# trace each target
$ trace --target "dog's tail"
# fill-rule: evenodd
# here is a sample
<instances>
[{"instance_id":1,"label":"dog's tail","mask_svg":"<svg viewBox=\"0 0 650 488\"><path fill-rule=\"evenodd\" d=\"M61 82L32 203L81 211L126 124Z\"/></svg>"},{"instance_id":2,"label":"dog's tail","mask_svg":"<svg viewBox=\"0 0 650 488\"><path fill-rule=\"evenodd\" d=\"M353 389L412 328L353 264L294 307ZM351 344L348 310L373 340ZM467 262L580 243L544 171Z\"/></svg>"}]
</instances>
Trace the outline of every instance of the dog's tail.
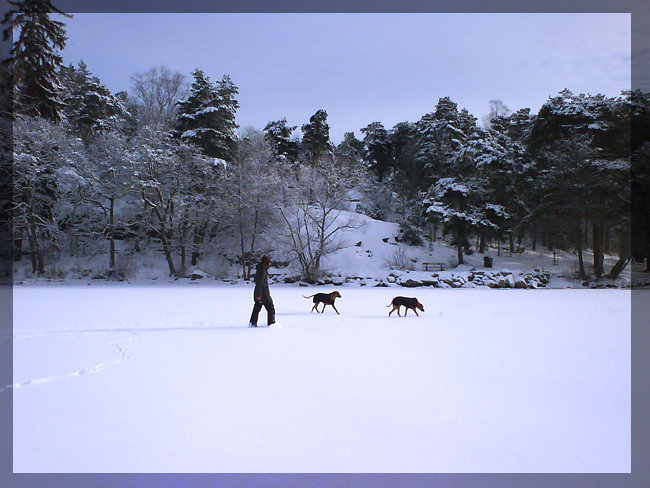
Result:
<instances>
[{"instance_id":1,"label":"dog's tail","mask_svg":"<svg viewBox=\"0 0 650 488\"><path fill-rule=\"evenodd\" d=\"M304 296L302 297L309 299L307 298L311 298L316 295L312 295L310 296Z\"/></svg>"},{"instance_id":2,"label":"dog's tail","mask_svg":"<svg viewBox=\"0 0 650 488\"><path fill-rule=\"evenodd\" d=\"M388 307L393 306L393 303L392 302L385 307Z\"/></svg>"}]
</instances>

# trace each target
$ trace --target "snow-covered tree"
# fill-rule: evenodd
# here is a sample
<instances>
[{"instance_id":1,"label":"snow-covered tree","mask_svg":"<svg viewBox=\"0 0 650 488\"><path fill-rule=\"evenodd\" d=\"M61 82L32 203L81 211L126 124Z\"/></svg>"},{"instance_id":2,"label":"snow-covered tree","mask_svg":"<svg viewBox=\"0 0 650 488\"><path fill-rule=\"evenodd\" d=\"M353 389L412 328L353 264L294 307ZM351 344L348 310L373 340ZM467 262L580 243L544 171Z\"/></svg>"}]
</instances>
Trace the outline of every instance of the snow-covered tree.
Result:
<instances>
[{"instance_id":1,"label":"snow-covered tree","mask_svg":"<svg viewBox=\"0 0 650 488\"><path fill-rule=\"evenodd\" d=\"M498 229L486 228L487 234L482 234L479 246L479 252L483 252L484 246L484 238L495 237L500 240L506 231L510 238L510 251L514 249L514 236L516 232L520 237L528 215L528 203L526 199L527 181L529 166L526 159L524 146L510 137L504 123L507 119L493 119L490 129L477 128L470 136L465 146L460 153L471 159L475 169L474 175L480 179L485 191L484 199L502 207L509 217L508 219L489 219L494 222L499 222Z\"/></svg>"},{"instance_id":2,"label":"snow-covered tree","mask_svg":"<svg viewBox=\"0 0 650 488\"><path fill-rule=\"evenodd\" d=\"M77 138L71 138L63 131L61 126L41 118L18 116L15 121L13 159L14 164L13 181L13 198L14 250L16 259L20 259L22 252L22 242L27 239L33 272L42 275L46 270L46 257L48 253L56 250L59 234L59 227L55 213L55 207L58 202L62 181L67 178L68 161L81 152Z\"/></svg>"},{"instance_id":3,"label":"snow-covered tree","mask_svg":"<svg viewBox=\"0 0 650 488\"><path fill-rule=\"evenodd\" d=\"M67 40L64 23L51 18L52 14L69 18L73 17L55 7L50 0L7 0L12 7L5 15L1 23L8 26L4 31L3 41L11 40L14 29L19 31L18 38L14 43L8 61L13 69L16 104L15 109L20 113L31 116L39 116L52 121L59 121L62 104L59 99L60 85L57 73L62 63L62 56L56 51L64 49Z\"/></svg>"},{"instance_id":4,"label":"snow-covered tree","mask_svg":"<svg viewBox=\"0 0 650 488\"><path fill-rule=\"evenodd\" d=\"M266 140L273 152L273 156L276 161L284 161L290 166L295 166L297 162L298 158L299 145L297 140L292 137L292 133L298 126L288 126L285 117L277 121L271 121L265 126L263 131L265 140Z\"/></svg>"},{"instance_id":5,"label":"snow-covered tree","mask_svg":"<svg viewBox=\"0 0 650 488\"><path fill-rule=\"evenodd\" d=\"M353 132L346 132L343 139L335 149L335 159L341 164L348 166L358 166L362 163L364 148L363 142L358 139Z\"/></svg>"},{"instance_id":6,"label":"snow-covered tree","mask_svg":"<svg viewBox=\"0 0 650 488\"><path fill-rule=\"evenodd\" d=\"M632 254L635 261L641 263L646 259L646 271L650 271L650 207L648 203L650 199L650 93L635 90L627 93L626 98L631 108L631 124L632 128L631 147L632 175L631 228Z\"/></svg>"},{"instance_id":7,"label":"snow-covered tree","mask_svg":"<svg viewBox=\"0 0 650 488\"><path fill-rule=\"evenodd\" d=\"M301 145L305 160L309 164L316 164L322 158L331 157L332 151L332 145L330 141L329 130L329 126L327 122L327 112L321 109L311 116L308 124L302 125L301 129L303 133L302 144Z\"/></svg>"},{"instance_id":8,"label":"snow-covered tree","mask_svg":"<svg viewBox=\"0 0 650 488\"><path fill-rule=\"evenodd\" d=\"M242 276L249 280L252 272L262 256L271 252L276 235L273 229L276 220L272 196L277 175L281 174L284 161L272 163L277 156L277 146L273 147L269 142L268 133L251 128L245 128L240 131L236 163L232 165L229 175L232 191L230 195L230 206L237 209L233 220L238 233L240 252L239 260L242 267ZM294 179L285 175L286 179Z\"/></svg>"},{"instance_id":9,"label":"snow-covered tree","mask_svg":"<svg viewBox=\"0 0 650 488\"><path fill-rule=\"evenodd\" d=\"M417 126L410 122L400 122L392 128L389 135L392 149L395 171L395 177L402 185L407 193L412 195L424 189L422 167L416 163L415 158L419 136Z\"/></svg>"},{"instance_id":10,"label":"snow-covered tree","mask_svg":"<svg viewBox=\"0 0 650 488\"><path fill-rule=\"evenodd\" d=\"M235 114L239 105L235 97L237 93L237 88L226 74L216 88L202 70L198 69L193 72L194 81L187 99L179 102L179 113L176 126L176 133L183 141L200 147L206 156L217 158L227 161L232 161L234 157L235 142L236 138L234 132L237 127L235 120Z\"/></svg>"},{"instance_id":11,"label":"snow-covered tree","mask_svg":"<svg viewBox=\"0 0 650 488\"><path fill-rule=\"evenodd\" d=\"M535 163L539 176L534 198L543 204L539 211L549 223L564 227L556 218L558 209L569 209L577 206L584 221L591 225L592 235L591 239L594 257L593 270L596 277L600 278L604 273L603 258L609 243L607 237L612 228L622 235L629 233L630 128L629 106L622 98L608 98L601 95L576 95L565 89L556 97L552 97L543 105L535 119L526 141ZM623 247L618 251L623 260L630 252Z\"/></svg>"},{"instance_id":12,"label":"snow-covered tree","mask_svg":"<svg viewBox=\"0 0 650 488\"><path fill-rule=\"evenodd\" d=\"M380 122L373 122L360 130L364 135L364 158L369 170L376 174L378 181L382 182L387 172L393 167L392 148L388 132Z\"/></svg>"},{"instance_id":13,"label":"snow-covered tree","mask_svg":"<svg viewBox=\"0 0 650 488\"><path fill-rule=\"evenodd\" d=\"M229 75L223 75L222 80L217 83L216 90L217 97L219 101L219 122L220 138L224 149L220 157L226 161L230 161L234 160L234 153L237 147L237 138L235 132L239 126L236 122L236 112L239 107L239 103L236 98L238 94L238 88L233 82Z\"/></svg>"},{"instance_id":14,"label":"snow-covered tree","mask_svg":"<svg viewBox=\"0 0 650 488\"><path fill-rule=\"evenodd\" d=\"M121 129L127 114L127 110L122 101L113 95L108 88L101 84L100 80L91 73L84 62L80 61L77 68L71 65L67 67L62 67L59 73L59 77L63 88L62 95L62 100L64 104L63 113L68 122L76 133L86 141L89 141L92 136L101 132Z\"/></svg>"},{"instance_id":15,"label":"snow-covered tree","mask_svg":"<svg viewBox=\"0 0 650 488\"><path fill-rule=\"evenodd\" d=\"M180 270L174 262L173 241L174 226L176 222L178 199L183 187L185 172L177 151L178 144L165 133L153 130L143 132L135 141L133 156L136 170L137 185L146 213L152 216L149 232L160 240L165 258L168 265L170 276L177 276Z\"/></svg>"},{"instance_id":16,"label":"snow-covered tree","mask_svg":"<svg viewBox=\"0 0 650 488\"><path fill-rule=\"evenodd\" d=\"M13 112L11 74L8 65L0 63L0 284L7 284L12 276L13 230L13 174L14 170L12 158L13 144Z\"/></svg>"},{"instance_id":17,"label":"snow-covered tree","mask_svg":"<svg viewBox=\"0 0 650 488\"><path fill-rule=\"evenodd\" d=\"M458 166L456 157L457 153L464 145L476 125L476 119L464 109L459 111L456 103L452 102L447 96L440 99L434 112L424 115L416 124L418 131L418 137L415 161L423 170L423 182L429 185L434 184L439 177L452 177L459 174L462 169Z\"/></svg>"},{"instance_id":18,"label":"snow-covered tree","mask_svg":"<svg viewBox=\"0 0 650 488\"><path fill-rule=\"evenodd\" d=\"M125 213L124 208L128 206L128 196L136 197L137 191L135 184L135 167L132 155L132 148L127 137L117 132L103 132L93 137L93 142L85 147L83 160L71 166L78 177L78 183L69 200L81 205L86 204L91 205L99 215L97 232L100 238L108 240L109 252L108 273L114 273L116 269L116 238L118 233L125 233L126 227L132 222L134 211ZM87 213L79 215L70 214L70 221L86 233L92 230Z\"/></svg>"},{"instance_id":19,"label":"snow-covered tree","mask_svg":"<svg viewBox=\"0 0 650 488\"><path fill-rule=\"evenodd\" d=\"M306 167L301 174L300 181L286 187L281 177L275 179L276 188L272 195L275 202L275 207L280 216L281 227L280 242L286 246L289 256L296 261L303 279L313 282L318 280L324 272L323 259L328 255L346 246L340 235L345 229L354 228L359 225L354 219L341 216L341 210L347 207L349 195L359 182L360 172L353 167L335 166L335 161L323 159L315 165Z\"/></svg>"},{"instance_id":20,"label":"snow-covered tree","mask_svg":"<svg viewBox=\"0 0 650 488\"><path fill-rule=\"evenodd\" d=\"M429 191L423 200L425 217L430 220L442 225L445 233L451 232L457 249L458 264L464 264L463 253L464 249L468 248L470 236L489 228L495 230L499 227L488 217L503 219L507 219L508 215L501 206L485 201L482 187L476 179L470 178L450 177L452 178L441 178Z\"/></svg>"}]
</instances>

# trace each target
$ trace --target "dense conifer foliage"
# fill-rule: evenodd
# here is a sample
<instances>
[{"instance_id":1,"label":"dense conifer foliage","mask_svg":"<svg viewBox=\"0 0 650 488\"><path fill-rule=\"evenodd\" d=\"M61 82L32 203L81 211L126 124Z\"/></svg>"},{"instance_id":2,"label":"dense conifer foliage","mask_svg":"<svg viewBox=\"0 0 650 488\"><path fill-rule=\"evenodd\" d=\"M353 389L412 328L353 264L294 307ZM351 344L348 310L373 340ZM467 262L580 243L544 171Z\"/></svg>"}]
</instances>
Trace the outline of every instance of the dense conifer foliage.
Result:
<instances>
[{"instance_id":1,"label":"dense conifer foliage","mask_svg":"<svg viewBox=\"0 0 650 488\"><path fill-rule=\"evenodd\" d=\"M11 40L13 31L18 30L18 39L14 42L10 58L3 61L10 64L13 72L16 95L16 109L26 115L42 117L49 120L59 121L62 104L58 93L60 88L57 73L63 59L57 51L63 49L66 43L65 26L62 22L51 19L51 14L58 14L68 18L72 16L59 11L49 0L7 0L12 7L6 14L2 22L6 27L3 36L4 41Z\"/></svg>"}]
</instances>

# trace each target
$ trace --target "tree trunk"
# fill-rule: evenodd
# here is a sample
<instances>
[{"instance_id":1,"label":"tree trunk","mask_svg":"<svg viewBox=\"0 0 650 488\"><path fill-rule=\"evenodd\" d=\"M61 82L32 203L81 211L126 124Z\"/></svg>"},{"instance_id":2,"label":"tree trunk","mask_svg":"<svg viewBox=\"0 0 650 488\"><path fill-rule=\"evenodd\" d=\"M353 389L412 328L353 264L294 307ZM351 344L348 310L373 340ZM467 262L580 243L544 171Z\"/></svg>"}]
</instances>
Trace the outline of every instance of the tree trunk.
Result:
<instances>
[{"instance_id":1,"label":"tree trunk","mask_svg":"<svg viewBox=\"0 0 650 488\"><path fill-rule=\"evenodd\" d=\"M460 265L464 264L463 257L463 242L460 236L458 237L457 238L457 246L458 264Z\"/></svg>"},{"instance_id":2,"label":"tree trunk","mask_svg":"<svg viewBox=\"0 0 650 488\"><path fill-rule=\"evenodd\" d=\"M485 250L485 237L484 233L482 233L480 234L479 247L479 252L480 254L484 254Z\"/></svg>"},{"instance_id":3,"label":"tree trunk","mask_svg":"<svg viewBox=\"0 0 650 488\"><path fill-rule=\"evenodd\" d=\"M197 226L195 229L193 239L193 247L191 257L191 266L196 266L200 255L199 247L201 246L204 240L205 233L205 229L201 227Z\"/></svg>"},{"instance_id":4,"label":"tree trunk","mask_svg":"<svg viewBox=\"0 0 650 488\"><path fill-rule=\"evenodd\" d=\"M170 276L175 276L176 272L171 251L171 246L168 239L167 240L165 225L161 223L160 229L161 237L161 241L163 246L163 250L170 272Z\"/></svg>"},{"instance_id":5,"label":"tree trunk","mask_svg":"<svg viewBox=\"0 0 650 488\"><path fill-rule=\"evenodd\" d=\"M646 272L650 272L650 211L646 211L644 215L645 221L645 239L643 245L643 249L644 257L646 261Z\"/></svg>"},{"instance_id":6,"label":"tree trunk","mask_svg":"<svg viewBox=\"0 0 650 488\"><path fill-rule=\"evenodd\" d=\"M624 256L623 254L619 259L610 272L609 275L610 278L615 280L625 268L631 259L630 255Z\"/></svg>"},{"instance_id":7,"label":"tree trunk","mask_svg":"<svg viewBox=\"0 0 650 488\"><path fill-rule=\"evenodd\" d=\"M32 266L32 272L37 274L38 268L36 258L36 248L37 246L35 242L35 238L32 234L32 230L29 230L28 233L28 240L30 247L30 259ZM29 228L31 229L31 224Z\"/></svg>"},{"instance_id":8,"label":"tree trunk","mask_svg":"<svg viewBox=\"0 0 650 488\"><path fill-rule=\"evenodd\" d=\"M14 262L18 262L22 261L22 243L23 239L21 238L15 238L13 241L13 260Z\"/></svg>"},{"instance_id":9,"label":"tree trunk","mask_svg":"<svg viewBox=\"0 0 650 488\"><path fill-rule=\"evenodd\" d=\"M249 262L247 267L245 279L250 280L252 271L254 265L253 258L255 251L255 244L258 225L259 215L259 210L260 196L258 193L256 201L254 222L252 231Z\"/></svg>"},{"instance_id":10,"label":"tree trunk","mask_svg":"<svg viewBox=\"0 0 650 488\"><path fill-rule=\"evenodd\" d=\"M114 197L109 199L110 204L109 213L109 228L110 250L110 257L109 268L114 271L115 265L115 256L116 252L115 247L114 224Z\"/></svg>"},{"instance_id":11,"label":"tree trunk","mask_svg":"<svg viewBox=\"0 0 650 488\"><path fill-rule=\"evenodd\" d=\"M576 241L576 248L578 253L579 265L579 275L580 279L585 279L586 275L584 265L583 253L582 240L582 224L577 224Z\"/></svg>"},{"instance_id":12,"label":"tree trunk","mask_svg":"<svg viewBox=\"0 0 650 488\"><path fill-rule=\"evenodd\" d=\"M429 224L430 228L430 232L429 251L433 250L433 245L437 238L437 232L438 226L433 224Z\"/></svg>"},{"instance_id":13,"label":"tree trunk","mask_svg":"<svg viewBox=\"0 0 650 488\"><path fill-rule=\"evenodd\" d=\"M604 271L603 262L603 249L602 245L603 237L603 228L602 224L597 223L593 223L592 226L593 236L594 270L594 274L597 279L600 279L602 276Z\"/></svg>"},{"instance_id":14,"label":"tree trunk","mask_svg":"<svg viewBox=\"0 0 650 488\"><path fill-rule=\"evenodd\" d=\"M32 263L33 271L34 272L38 273L39 276L45 272L44 265L44 257L41 245L38 238L38 230L36 224L30 221L29 228L29 240L31 249L30 251Z\"/></svg>"},{"instance_id":15,"label":"tree trunk","mask_svg":"<svg viewBox=\"0 0 650 488\"><path fill-rule=\"evenodd\" d=\"M620 230L619 253L619 259L610 272L608 276L612 279L617 279L620 274L625 268L632 258L631 241L631 237L629 233L624 228Z\"/></svg>"}]
</instances>

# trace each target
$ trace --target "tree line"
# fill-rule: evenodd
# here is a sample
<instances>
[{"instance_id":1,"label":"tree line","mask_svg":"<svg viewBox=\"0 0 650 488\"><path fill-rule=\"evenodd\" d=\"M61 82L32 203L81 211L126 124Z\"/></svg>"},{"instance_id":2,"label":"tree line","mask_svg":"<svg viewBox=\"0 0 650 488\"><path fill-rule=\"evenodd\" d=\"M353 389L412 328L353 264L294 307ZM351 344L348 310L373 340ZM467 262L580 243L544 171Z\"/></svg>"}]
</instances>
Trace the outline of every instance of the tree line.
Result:
<instances>
[{"instance_id":1,"label":"tree line","mask_svg":"<svg viewBox=\"0 0 650 488\"><path fill-rule=\"evenodd\" d=\"M187 78L162 66L132 75L132 91L112 94L83 62L65 67L56 49L65 49L65 25L50 18L53 13L64 15L48 1L8 0L13 9L3 20L5 38L20 30L9 59L4 62L3 81L3 124L13 127L12 140L3 142L3 150L13 155L12 187L3 189L3 221L11 224L14 234L5 234L3 248L17 261L29 258L34 275L47 275L48 265L64 255L73 257L105 245L107 273L120 274L118 242L132 254L148 248L160 249L171 275L182 276L216 252L241 265L241 275L248 278L256 258L275 253L295 265L304 279L317 280L324 272L321 258L341 248L340 231L358 225L353 219L333 218L353 200L359 213L401 224L400 240L415 246L450 234L460 265L466 252L483 252L491 243L515 253L527 245L576 251L580 278L617 276L632 258L640 262L649 257L650 221L647 213L650 98L646 92L628 91L617 97L563 92L549 98L536 115L527 108L512 112L499 100L490 101L490 114L481 122L446 96L416 122L402 122L389 129L375 121L360 129L359 137L349 131L338 145L330 141L326 110L318 110L299 130L283 118L270 122L262 129L237 126L238 88L227 74L215 83L199 68ZM612 269L604 269L604 254L616 254L620 259ZM591 262L583 258L585 249L592 250Z\"/></svg>"}]
</instances>

